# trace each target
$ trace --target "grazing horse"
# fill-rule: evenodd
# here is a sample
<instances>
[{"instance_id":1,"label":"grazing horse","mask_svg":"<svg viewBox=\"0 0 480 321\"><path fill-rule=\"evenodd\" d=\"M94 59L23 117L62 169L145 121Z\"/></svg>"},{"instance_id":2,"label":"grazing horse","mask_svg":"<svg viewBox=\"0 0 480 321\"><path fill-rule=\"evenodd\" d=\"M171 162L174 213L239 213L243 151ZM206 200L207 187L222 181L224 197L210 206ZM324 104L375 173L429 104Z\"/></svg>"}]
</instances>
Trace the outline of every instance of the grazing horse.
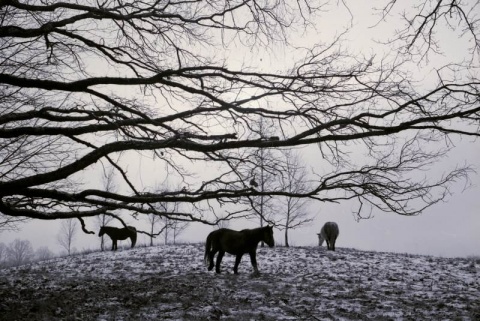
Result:
<instances>
[{"instance_id":1,"label":"grazing horse","mask_svg":"<svg viewBox=\"0 0 480 321\"><path fill-rule=\"evenodd\" d=\"M265 242L269 247L274 247L273 227L270 226L251 229L246 229L239 231L223 228L217 230L210 233L206 240L205 254L204 259L210 272L214 266L214 255L218 252L215 269L216 273L220 273L220 265L225 252L236 256L235 264L233 269L235 274L238 274L238 266L242 257L247 252L250 256L251 263L254 269L254 274L259 274L256 258L256 252L258 244L261 241Z\"/></svg>"},{"instance_id":2,"label":"grazing horse","mask_svg":"<svg viewBox=\"0 0 480 321\"><path fill-rule=\"evenodd\" d=\"M112 251L117 250L117 240L124 240L130 237L131 241L131 248L135 247L137 237L137 233L136 228L132 226L128 226L125 228L119 228L108 226L101 226L98 236L100 237L106 234L111 238L112 242Z\"/></svg>"},{"instance_id":3,"label":"grazing horse","mask_svg":"<svg viewBox=\"0 0 480 321\"><path fill-rule=\"evenodd\" d=\"M338 225L334 222L326 222L320 231L321 232L317 234L319 239L319 246L322 246L324 240L326 240L327 245L327 249L330 250L335 251L335 243L337 238L339 234L339 230Z\"/></svg>"}]
</instances>

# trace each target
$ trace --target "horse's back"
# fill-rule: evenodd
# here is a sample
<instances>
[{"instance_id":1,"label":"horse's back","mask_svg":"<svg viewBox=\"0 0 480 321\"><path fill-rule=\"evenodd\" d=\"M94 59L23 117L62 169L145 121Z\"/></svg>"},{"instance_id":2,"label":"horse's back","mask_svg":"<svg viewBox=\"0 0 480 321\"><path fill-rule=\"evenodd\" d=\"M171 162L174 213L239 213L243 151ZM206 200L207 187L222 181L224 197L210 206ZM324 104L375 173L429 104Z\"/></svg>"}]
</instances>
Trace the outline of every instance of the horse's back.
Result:
<instances>
[{"instance_id":1,"label":"horse's back","mask_svg":"<svg viewBox=\"0 0 480 321\"><path fill-rule=\"evenodd\" d=\"M237 237L241 235L241 232L234 230L226 228L221 228L211 232L208 236L209 237L213 240L219 240L224 238L234 236L232 237Z\"/></svg>"},{"instance_id":2,"label":"horse's back","mask_svg":"<svg viewBox=\"0 0 480 321\"><path fill-rule=\"evenodd\" d=\"M331 239L333 238L337 238L339 234L339 229L337 223L333 222L326 222L323 227L322 229L322 233L327 237Z\"/></svg>"},{"instance_id":3,"label":"horse's back","mask_svg":"<svg viewBox=\"0 0 480 321\"><path fill-rule=\"evenodd\" d=\"M128 235L128 237L136 239L137 231L135 227L131 226L127 226L126 229L127 231L126 232Z\"/></svg>"},{"instance_id":4,"label":"horse's back","mask_svg":"<svg viewBox=\"0 0 480 321\"><path fill-rule=\"evenodd\" d=\"M236 232L238 233L238 231L226 228L221 228L211 232L211 234L220 234L220 235L222 234Z\"/></svg>"},{"instance_id":5,"label":"horse's back","mask_svg":"<svg viewBox=\"0 0 480 321\"><path fill-rule=\"evenodd\" d=\"M128 226L123 228L109 227L109 229L105 232L112 238L114 238L120 240L124 240L128 238L136 237L136 232L137 234L136 228L132 226Z\"/></svg>"},{"instance_id":6,"label":"horse's back","mask_svg":"<svg viewBox=\"0 0 480 321\"><path fill-rule=\"evenodd\" d=\"M225 252L235 255L245 252L245 236L243 231L238 231L226 228L222 228L217 230L213 231L208 235L207 239L211 244L212 247Z\"/></svg>"}]
</instances>

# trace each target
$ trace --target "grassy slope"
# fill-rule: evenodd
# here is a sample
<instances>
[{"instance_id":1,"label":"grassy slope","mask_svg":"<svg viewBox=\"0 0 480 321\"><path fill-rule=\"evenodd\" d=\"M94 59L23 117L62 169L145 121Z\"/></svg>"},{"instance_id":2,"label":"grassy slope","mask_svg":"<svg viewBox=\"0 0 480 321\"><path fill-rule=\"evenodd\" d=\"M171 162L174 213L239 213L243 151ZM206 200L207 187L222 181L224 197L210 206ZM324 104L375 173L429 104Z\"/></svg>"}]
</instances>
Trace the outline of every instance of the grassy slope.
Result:
<instances>
[{"instance_id":1,"label":"grassy slope","mask_svg":"<svg viewBox=\"0 0 480 321\"><path fill-rule=\"evenodd\" d=\"M262 274L258 277L252 277L248 256L244 257L237 276L230 273L234 257L226 255L222 265L224 273L219 275L206 271L203 261L203 245L166 246L88 254L37 263L22 267L0 270L0 320L221 320L445 320L480 320L480 261L471 259L455 259L387 253L369 252L340 248L334 253L318 247L259 249L257 257Z\"/></svg>"}]
</instances>

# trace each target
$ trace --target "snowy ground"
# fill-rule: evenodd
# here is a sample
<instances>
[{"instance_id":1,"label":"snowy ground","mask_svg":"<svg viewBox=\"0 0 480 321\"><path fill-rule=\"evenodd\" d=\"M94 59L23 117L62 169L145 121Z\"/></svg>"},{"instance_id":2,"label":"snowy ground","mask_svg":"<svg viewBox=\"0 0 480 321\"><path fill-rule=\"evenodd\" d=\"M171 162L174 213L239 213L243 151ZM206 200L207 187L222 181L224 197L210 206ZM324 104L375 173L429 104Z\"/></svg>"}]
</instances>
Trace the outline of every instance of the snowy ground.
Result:
<instances>
[{"instance_id":1,"label":"snowy ground","mask_svg":"<svg viewBox=\"0 0 480 321\"><path fill-rule=\"evenodd\" d=\"M207 271L203 261L203 245L165 246L89 254L37 263L21 267L0 270L0 320L480 320L480 259L443 258L387 253L369 252L340 248L335 252L327 252L324 248L312 247L288 248L260 248L257 255L261 276L253 277L248 256L244 256L237 276L232 274L233 257L226 254L222 266L224 273L220 275Z\"/></svg>"}]
</instances>

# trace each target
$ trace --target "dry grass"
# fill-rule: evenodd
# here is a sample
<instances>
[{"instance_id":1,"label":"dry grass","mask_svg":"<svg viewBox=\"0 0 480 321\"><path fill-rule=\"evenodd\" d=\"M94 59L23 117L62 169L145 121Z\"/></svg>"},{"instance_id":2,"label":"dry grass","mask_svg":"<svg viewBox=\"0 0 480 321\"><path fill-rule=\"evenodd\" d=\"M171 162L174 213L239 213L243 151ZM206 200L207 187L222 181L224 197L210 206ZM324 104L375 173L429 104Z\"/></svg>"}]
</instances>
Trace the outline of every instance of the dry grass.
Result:
<instances>
[{"instance_id":1,"label":"dry grass","mask_svg":"<svg viewBox=\"0 0 480 321\"><path fill-rule=\"evenodd\" d=\"M261 276L252 277L248 256L244 257L237 276L230 273L233 266L233 257L226 255L222 266L225 273L218 275L207 271L203 262L203 246L198 243L108 252L100 252L37 263L22 267L0 270L0 320L387 320L480 320L480 266L477 261L469 259L454 259L387 253L369 252L340 248L335 253L317 247L258 249L258 259Z\"/></svg>"}]
</instances>

